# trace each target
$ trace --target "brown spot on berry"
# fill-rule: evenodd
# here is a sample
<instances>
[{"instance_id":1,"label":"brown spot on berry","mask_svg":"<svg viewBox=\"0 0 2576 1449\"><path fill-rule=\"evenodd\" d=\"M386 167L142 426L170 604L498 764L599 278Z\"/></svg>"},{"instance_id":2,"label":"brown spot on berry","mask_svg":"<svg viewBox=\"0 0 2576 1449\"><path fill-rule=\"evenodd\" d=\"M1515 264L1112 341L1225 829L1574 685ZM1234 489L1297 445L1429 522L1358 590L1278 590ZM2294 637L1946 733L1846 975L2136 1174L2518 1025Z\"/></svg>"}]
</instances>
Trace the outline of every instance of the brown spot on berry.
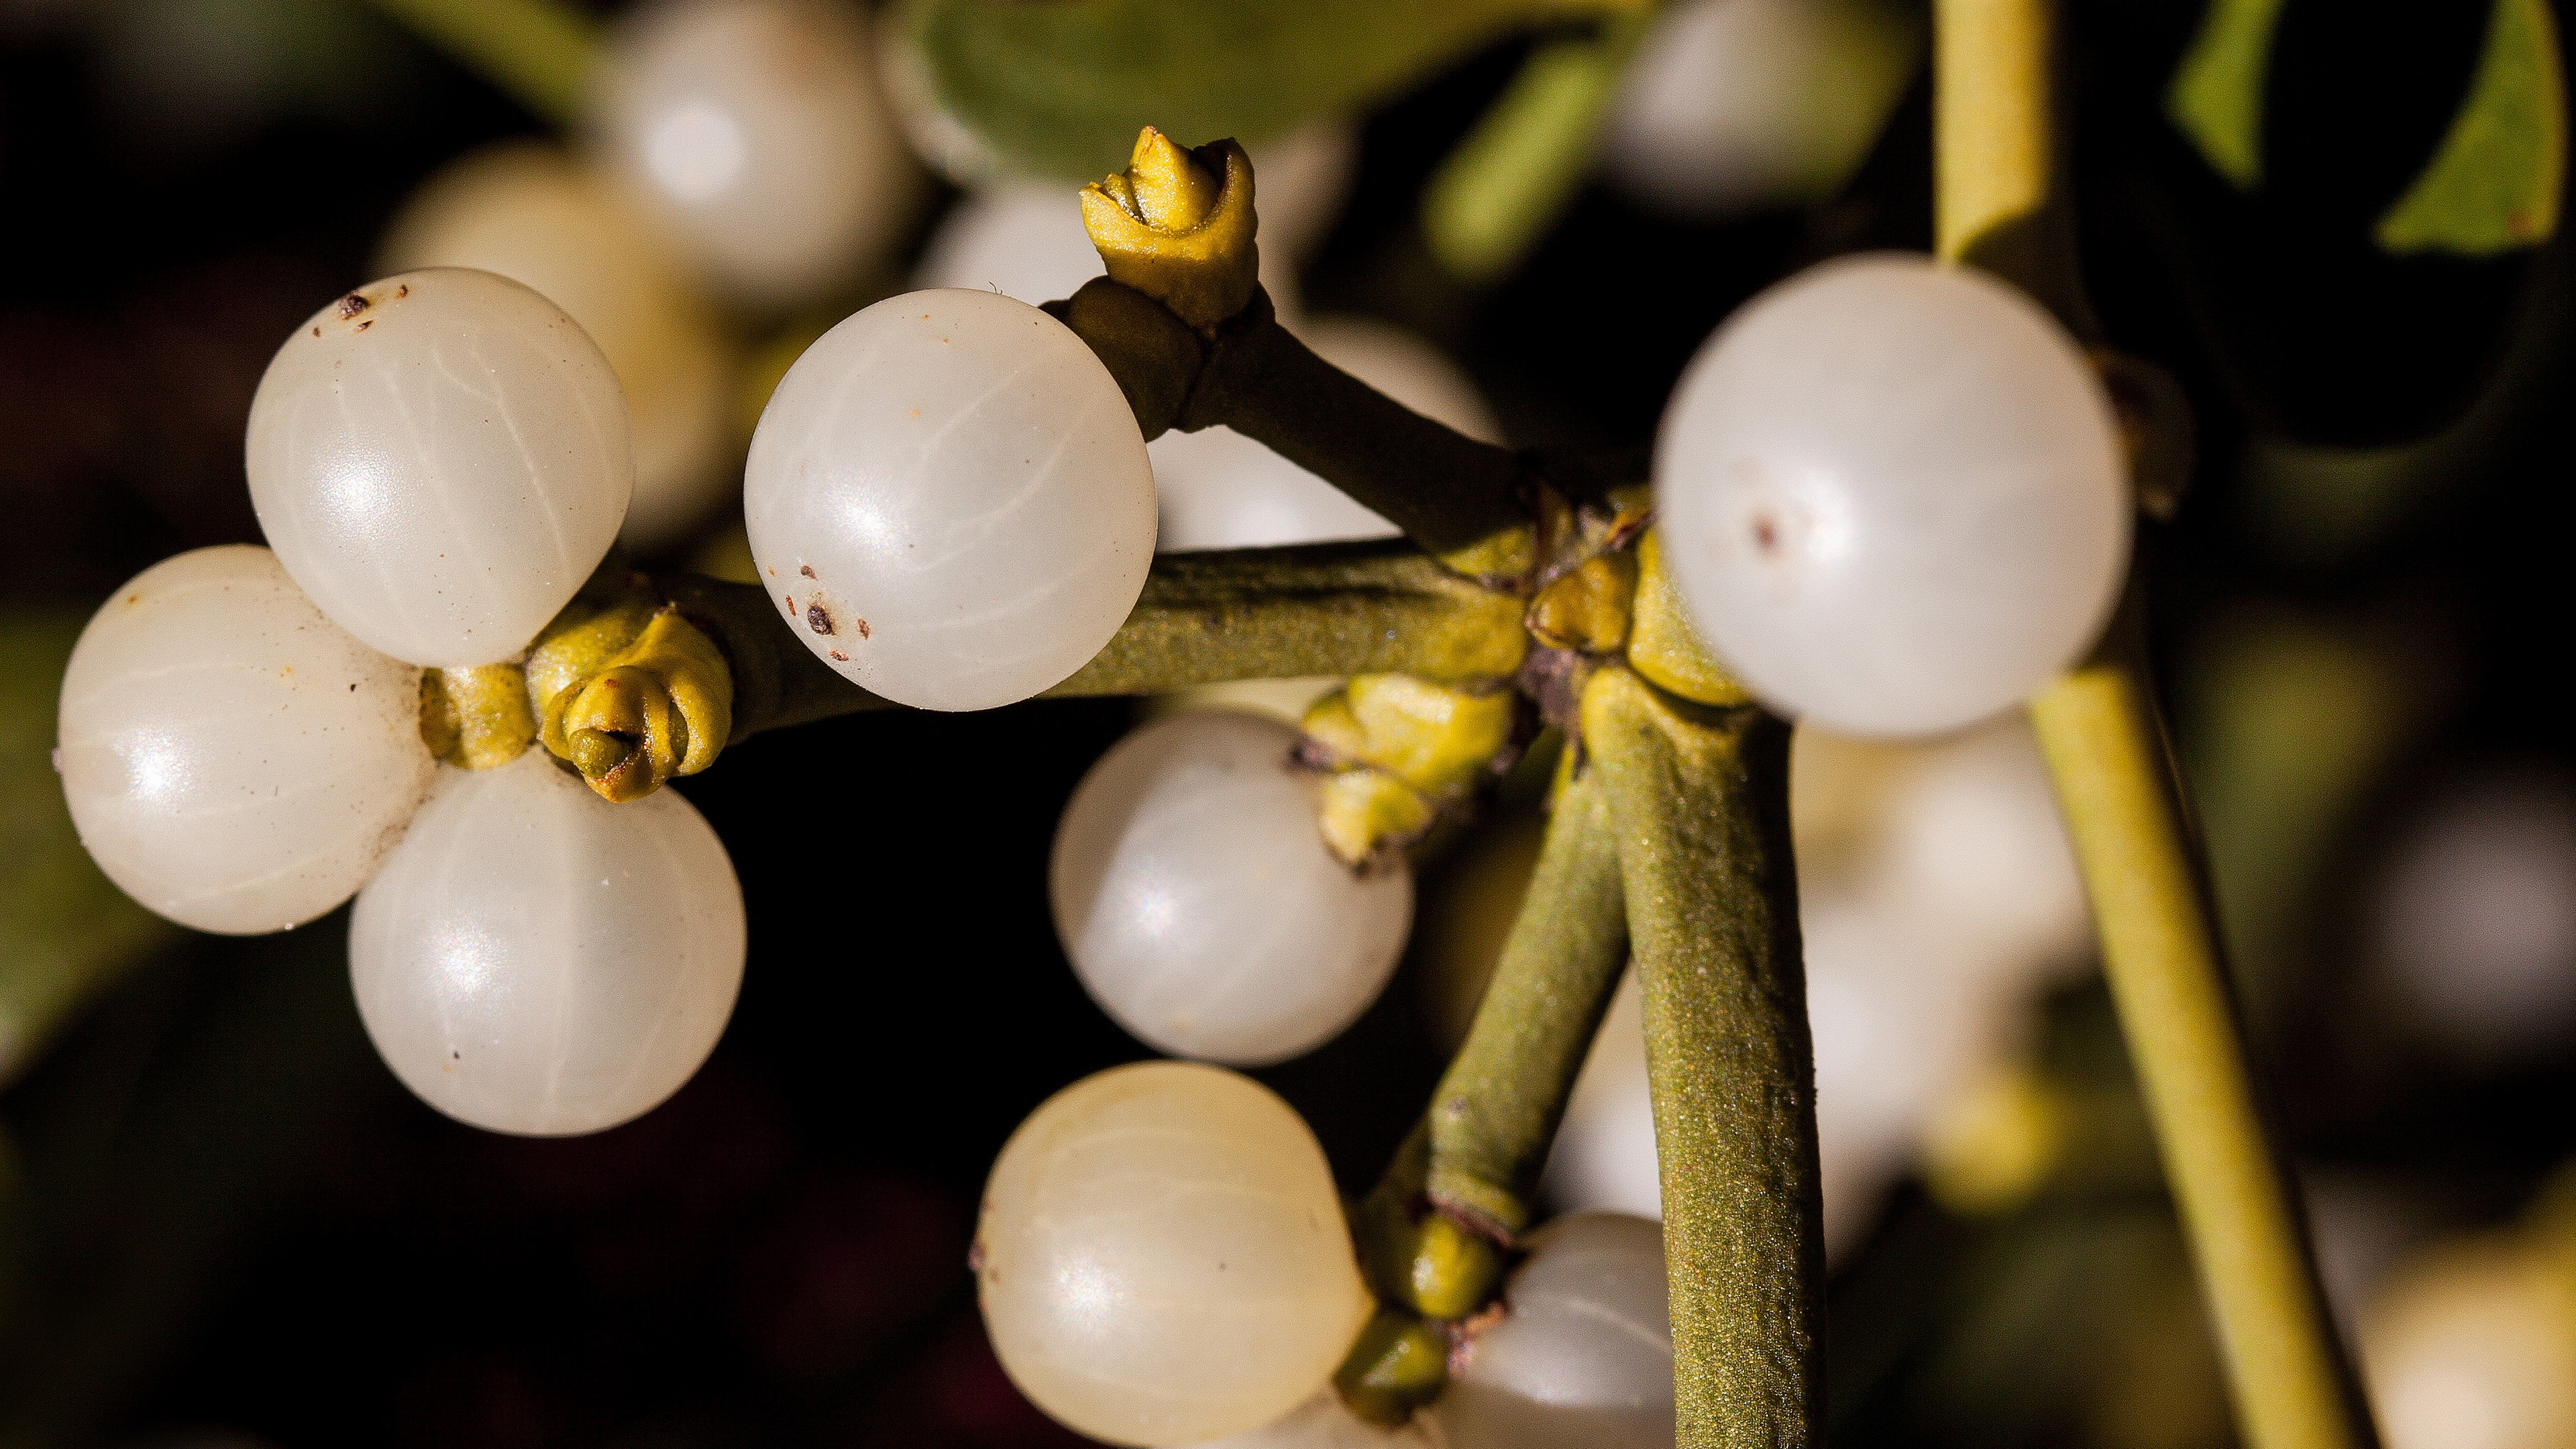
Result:
<instances>
[{"instance_id":1,"label":"brown spot on berry","mask_svg":"<svg viewBox=\"0 0 2576 1449\"><path fill-rule=\"evenodd\" d=\"M1752 526L1753 538L1758 550L1765 555L1776 553L1779 547L1780 530L1777 520L1766 511L1755 516Z\"/></svg>"},{"instance_id":2,"label":"brown spot on berry","mask_svg":"<svg viewBox=\"0 0 2576 1449\"><path fill-rule=\"evenodd\" d=\"M318 338L321 334L321 329L317 326L312 329L312 336Z\"/></svg>"},{"instance_id":3,"label":"brown spot on berry","mask_svg":"<svg viewBox=\"0 0 2576 1449\"><path fill-rule=\"evenodd\" d=\"M372 326L372 319L358 323L355 331L362 332Z\"/></svg>"},{"instance_id":4,"label":"brown spot on berry","mask_svg":"<svg viewBox=\"0 0 2576 1449\"><path fill-rule=\"evenodd\" d=\"M863 618L858 618L854 626L862 639L870 638L872 633L869 623Z\"/></svg>"},{"instance_id":5,"label":"brown spot on berry","mask_svg":"<svg viewBox=\"0 0 2576 1449\"><path fill-rule=\"evenodd\" d=\"M829 635L834 632L833 622L826 608L820 602L810 605L805 614L806 622L812 631L819 634Z\"/></svg>"},{"instance_id":6,"label":"brown spot on berry","mask_svg":"<svg viewBox=\"0 0 2576 1449\"><path fill-rule=\"evenodd\" d=\"M397 299L406 298L408 295L408 284L400 284L397 288L395 295Z\"/></svg>"},{"instance_id":7,"label":"brown spot on berry","mask_svg":"<svg viewBox=\"0 0 2576 1449\"><path fill-rule=\"evenodd\" d=\"M361 294L353 292L344 296L337 305L337 316L343 320L351 318L368 309L372 302Z\"/></svg>"},{"instance_id":8,"label":"brown spot on berry","mask_svg":"<svg viewBox=\"0 0 2576 1449\"><path fill-rule=\"evenodd\" d=\"M849 656L837 649L829 651L829 657L837 662L849 662Z\"/></svg>"},{"instance_id":9,"label":"brown spot on berry","mask_svg":"<svg viewBox=\"0 0 2576 1449\"><path fill-rule=\"evenodd\" d=\"M804 578L813 579L817 577L816 573L810 565L800 566L799 572Z\"/></svg>"}]
</instances>

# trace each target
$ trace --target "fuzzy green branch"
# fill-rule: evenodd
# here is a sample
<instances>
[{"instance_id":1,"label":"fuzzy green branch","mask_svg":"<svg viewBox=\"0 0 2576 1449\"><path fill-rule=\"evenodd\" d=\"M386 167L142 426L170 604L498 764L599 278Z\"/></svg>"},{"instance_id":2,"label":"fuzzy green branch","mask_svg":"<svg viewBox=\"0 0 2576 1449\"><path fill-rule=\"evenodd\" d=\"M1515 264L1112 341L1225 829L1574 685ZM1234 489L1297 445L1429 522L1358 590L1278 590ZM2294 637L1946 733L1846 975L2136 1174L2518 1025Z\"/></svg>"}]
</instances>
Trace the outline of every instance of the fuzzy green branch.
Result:
<instances>
[{"instance_id":1,"label":"fuzzy green branch","mask_svg":"<svg viewBox=\"0 0 2576 1449\"><path fill-rule=\"evenodd\" d=\"M1465 1041L1434 1093L1429 1119L1430 1158L1423 1190L1433 1204L1507 1240L1529 1225L1534 1188L1578 1074L1629 954L1618 850L1602 771L1597 766L1576 771L1557 799L1527 893Z\"/></svg>"},{"instance_id":2,"label":"fuzzy green branch","mask_svg":"<svg viewBox=\"0 0 2576 1449\"><path fill-rule=\"evenodd\" d=\"M1519 454L1475 440L1409 409L1323 359L1279 323L1264 292L1206 338L1156 301L1104 277L1048 308L1089 344L1120 383L1148 439L1174 427L1189 432L1220 424L1251 437L1389 519L1423 549L1468 576L1516 587L1536 563L1536 534L1525 498L1529 479Z\"/></svg>"},{"instance_id":3,"label":"fuzzy green branch","mask_svg":"<svg viewBox=\"0 0 2576 1449\"><path fill-rule=\"evenodd\" d=\"M1812 1047L1807 1024L1787 803L1789 726L1754 707L1710 710L1667 697L1624 668L1595 672L1582 695L1583 743L1607 786L1634 957L1641 976L1670 1284L1679 1444L1685 1449L1777 1449L1823 1443L1822 1343L1824 1266Z\"/></svg>"},{"instance_id":4,"label":"fuzzy green branch","mask_svg":"<svg viewBox=\"0 0 2576 1449\"><path fill-rule=\"evenodd\" d=\"M1098 657L1046 695L1053 697L1156 693L1251 678L1401 673L1452 682L1509 678L1526 649L1518 601L1462 579L1398 540L1168 555L1157 558L1136 609ZM775 605L760 586L676 574L653 581L661 597L712 639L732 674L732 741L793 724L894 706L849 682L817 658L780 622Z\"/></svg>"}]
</instances>

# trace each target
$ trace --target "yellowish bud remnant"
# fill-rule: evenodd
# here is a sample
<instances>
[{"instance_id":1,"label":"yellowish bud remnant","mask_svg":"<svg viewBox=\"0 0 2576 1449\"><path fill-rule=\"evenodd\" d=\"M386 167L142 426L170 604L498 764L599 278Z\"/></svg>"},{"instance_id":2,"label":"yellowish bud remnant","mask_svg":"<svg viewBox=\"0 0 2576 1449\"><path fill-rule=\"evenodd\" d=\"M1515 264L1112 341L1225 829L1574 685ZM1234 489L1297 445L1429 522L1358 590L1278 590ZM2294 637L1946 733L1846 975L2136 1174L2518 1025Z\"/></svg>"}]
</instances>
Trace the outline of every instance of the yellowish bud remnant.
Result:
<instances>
[{"instance_id":1,"label":"yellowish bud remnant","mask_svg":"<svg viewBox=\"0 0 2576 1449\"><path fill-rule=\"evenodd\" d=\"M1636 547L1637 573L1626 654L1629 665L1646 680L1684 699L1711 706L1728 707L1751 703L1751 696L1717 661L1715 655L1698 637L1685 614L1676 588L1663 564L1658 532L1649 528Z\"/></svg>"},{"instance_id":2,"label":"yellowish bud remnant","mask_svg":"<svg viewBox=\"0 0 2576 1449\"><path fill-rule=\"evenodd\" d=\"M492 769L516 759L537 736L536 720L529 703L523 672L518 664L504 663L462 668L424 670L421 681L421 735L434 758L468 769Z\"/></svg>"},{"instance_id":3,"label":"yellowish bud remnant","mask_svg":"<svg viewBox=\"0 0 2576 1449\"><path fill-rule=\"evenodd\" d=\"M1159 301L1195 329L1209 333L1244 309L1258 284L1252 164L1240 145L1226 139L1187 152L1150 125L1141 132L1127 170L1083 189L1080 198L1085 226L1100 254L1110 279Z\"/></svg>"},{"instance_id":4,"label":"yellowish bud remnant","mask_svg":"<svg viewBox=\"0 0 2576 1449\"><path fill-rule=\"evenodd\" d=\"M1525 625L1539 644L1589 655L1616 653L1627 641L1638 570L1632 549L1594 556L1545 585L1531 602Z\"/></svg>"},{"instance_id":5,"label":"yellowish bud remnant","mask_svg":"<svg viewBox=\"0 0 2576 1449\"><path fill-rule=\"evenodd\" d=\"M532 650L526 667L527 693L539 721L538 738L550 752L574 764L594 790L614 803L641 799L675 776L695 773L711 765L732 733L732 680L725 659L706 635L671 608L638 593L582 617L568 610Z\"/></svg>"},{"instance_id":6,"label":"yellowish bud remnant","mask_svg":"<svg viewBox=\"0 0 2576 1449\"><path fill-rule=\"evenodd\" d=\"M1333 1381L1336 1389L1355 1417L1386 1427L1398 1427L1409 1421L1416 1409L1436 1399L1447 1381L1447 1338L1437 1328L1407 1315L1382 1309L1363 1329Z\"/></svg>"},{"instance_id":7,"label":"yellowish bud remnant","mask_svg":"<svg viewBox=\"0 0 2576 1449\"><path fill-rule=\"evenodd\" d=\"M1345 862L1359 867L1383 849L1408 843L1429 829L1443 806L1465 795L1511 743L1515 698L1509 690L1457 689L1408 675L1360 675L1308 709L1303 724L1310 746L1325 755L1333 772L1325 778L1319 801L1319 823L1329 847Z\"/></svg>"}]
</instances>

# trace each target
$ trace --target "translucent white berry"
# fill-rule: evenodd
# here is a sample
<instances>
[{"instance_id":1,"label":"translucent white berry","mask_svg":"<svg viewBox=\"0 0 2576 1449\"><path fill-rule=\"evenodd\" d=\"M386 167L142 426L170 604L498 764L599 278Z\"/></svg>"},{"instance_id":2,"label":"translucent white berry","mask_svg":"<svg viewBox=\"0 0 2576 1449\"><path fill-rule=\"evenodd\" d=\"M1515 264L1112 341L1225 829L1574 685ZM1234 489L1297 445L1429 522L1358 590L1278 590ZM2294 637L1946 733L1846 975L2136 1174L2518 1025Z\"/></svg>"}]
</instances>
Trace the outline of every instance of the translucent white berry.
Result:
<instances>
[{"instance_id":1,"label":"translucent white berry","mask_svg":"<svg viewBox=\"0 0 2576 1449\"><path fill-rule=\"evenodd\" d=\"M548 144L508 142L470 154L436 173L411 196L381 239L377 270L389 273L435 266L479 268L520 281L563 308L597 344L622 383L632 424L635 482L622 536L645 551L675 543L691 525L706 521L730 486L721 462L730 434L732 351L704 307L654 246L627 202L604 177Z\"/></svg>"},{"instance_id":2,"label":"translucent white berry","mask_svg":"<svg viewBox=\"0 0 2576 1449\"><path fill-rule=\"evenodd\" d=\"M333 621L379 651L412 663L451 668L513 658L584 582L616 537L631 495L633 464L624 398L608 361L567 313L528 287L487 271L439 268L390 276L324 307L287 339L263 376L247 422L246 465L252 499L266 537L289 574Z\"/></svg>"},{"instance_id":3,"label":"translucent white berry","mask_svg":"<svg viewBox=\"0 0 2576 1449\"><path fill-rule=\"evenodd\" d=\"M1168 432L1149 443L1162 513L1157 546L1167 552L1394 536L1395 526L1327 482L1232 429L1215 426L1195 432ZM1429 345L1397 328L1358 318L1317 318L1297 324L1296 332L1318 355L1419 413L1475 437L1494 440L1500 432L1473 383Z\"/></svg>"},{"instance_id":4,"label":"translucent white berry","mask_svg":"<svg viewBox=\"0 0 2576 1449\"><path fill-rule=\"evenodd\" d=\"M1774 707L1844 732L1878 735L1933 733L1973 722L2025 698L2090 646L2115 601L2127 555L2132 508L2114 416L2083 354L2033 302L2001 282L1915 256L1875 255L1826 263L1758 295L1713 336L1683 374L1661 424L1654 473L1667 554L1694 622L1744 681Z\"/></svg>"},{"instance_id":5,"label":"translucent white berry","mask_svg":"<svg viewBox=\"0 0 2576 1449\"><path fill-rule=\"evenodd\" d=\"M1317 830L1315 785L1288 762L1299 733L1287 724L1241 712L1189 711L1150 723L1123 739L1088 772L1062 815L1049 871L1057 931L1087 991L1121 1025L1160 1051L1240 1066L1267 1065L1309 1052L1349 1026L1381 992L1401 953L1413 906L1410 872L1399 866L1358 877L1330 854Z\"/></svg>"},{"instance_id":6,"label":"translucent white berry","mask_svg":"<svg viewBox=\"0 0 2576 1449\"><path fill-rule=\"evenodd\" d=\"M2576 1331L2576 1292L2571 1292L2562 1259L2531 1251L2520 1240L2502 1236L2449 1241L2404 1268L2364 1320L2362 1335L2370 1392L2391 1449L2549 1449L2576 1441Z\"/></svg>"},{"instance_id":7,"label":"translucent white berry","mask_svg":"<svg viewBox=\"0 0 2576 1449\"><path fill-rule=\"evenodd\" d=\"M1028 698L1072 675L1107 643L1139 598L1154 552L1154 483L1139 431L1122 393L1098 359L1070 330L1034 307L991 293L941 289L886 299L841 322L801 356L773 394L750 446L744 510L752 550L774 604L809 648L854 683L903 704L942 710L984 709Z\"/></svg>"},{"instance_id":8,"label":"translucent white berry","mask_svg":"<svg viewBox=\"0 0 2576 1449\"><path fill-rule=\"evenodd\" d=\"M1256 1430L1194 1445L1191 1449L1428 1449L1433 1442L1418 1424L1389 1429L1359 1419L1346 1407L1336 1392L1328 1388L1285 1416ZM1452 1445L1447 1449L1476 1449L1469 1445Z\"/></svg>"},{"instance_id":9,"label":"translucent white berry","mask_svg":"<svg viewBox=\"0 0 2576 1449\"><path fill-rule=\"evenodd\" d=\"M264 547L224 546L197 550L157 564L118 590L85 627L62 678L57 758L66 799L84 845L116 885L160 915L202 930L239 934L284 930L324 914L358 890L401 834L429 785L434 764L418 732L419 671L369 649L322 616Z\"/></svg>"},{"instance_id":10,"label":"translucent white berry","mask_svg":"<svg viewBox=\"0 0 2576 1449\"><path fill-rule=\"evenodd\" d=\"M2492 1066L2538 1061L2562 1052L2576 1022L2576 779L2526 762L2446 784L2404 825L2376 884L2366 896L2369 958L2402 1007L2407 1024L2462 1058Z\"/></svg>"},{"instance_id":11,"label":"translucent white berry","mask_svg":"<svg viewBox=\"0 0 2576 1449\"><path fill-rule=\"evenodd\" d=\"M1462 1367L1430 1412L1442 1441L1468 1449L1670 1449L1676 1432L1671 1338L1661 1224L1648 1219L1605 1212L1560 1218L1530 1237L1530 1254L1504 1286L1508 1315L1470 1340Z\"/></svg>"},{"instance_id":12,"label":"translucent white berry","mask_svg":"<svg viewBox=\"0 0 2576 1449\"><path fill-rule=\"evenodd\" d=\"M673 790L625 804L609 804L539 748L496 770L444 769L408 832L359 899L351 926L352 983L367 1031L392 1072L433 1108L477 1127L531 1136L602 1131L650 1110L687 1082L713 1048L730 1015L742 976L746 937L742 896L726 850L699 813Z\"/></svg>"},{"instance_id":13,"label":"translucent white berry","mask_svg":"<svg viewBox=\"0 0 2576 1449\"><path fill-rule=\"evenodd\" d=\"M1310 1131L1292 1109L1259 1084L1213 1066L1151 1061L1104 1071L1063 1090L1040 1106L1006 1143L987 1183L974 1251L981 1305L994 1348L1014 1383L1048 1414L1085 1435L1123 1445L1175 1446L1245 1432L1276 1421L1320 1390L1371 1311L1328 1166Z\"/></svg>"},{"instance_id":14,"label":"translucent white berry","mask_svg":"<svg viewBox=\"0 0 2576 1449\"><path fill-rule=\"evenodd\" d=\"M1862 163L1917 68L1923 46L1920 20L1890 0L1686 0L1662 10L1639 55L1624 75L1602 151L1609 176L1621 189L1660 209L1691 217L1721 216L1756 208L1819 201L1838 189Z\"/></svg>"},{"instance_id":15,"label":"translucent white berry","mask_svg":"<svg viewBox=\"0 0 2576 1449\"><path fill-rule=\"evenodd\" d=\"M812 298L844 281L883 249L910 219L919 175L881 95L864 23L834 0L663 0L634 12L614 33L590 123L604 157L676 245L725 287L757 305L787 305Z\"/></svg>"}]
</instances>

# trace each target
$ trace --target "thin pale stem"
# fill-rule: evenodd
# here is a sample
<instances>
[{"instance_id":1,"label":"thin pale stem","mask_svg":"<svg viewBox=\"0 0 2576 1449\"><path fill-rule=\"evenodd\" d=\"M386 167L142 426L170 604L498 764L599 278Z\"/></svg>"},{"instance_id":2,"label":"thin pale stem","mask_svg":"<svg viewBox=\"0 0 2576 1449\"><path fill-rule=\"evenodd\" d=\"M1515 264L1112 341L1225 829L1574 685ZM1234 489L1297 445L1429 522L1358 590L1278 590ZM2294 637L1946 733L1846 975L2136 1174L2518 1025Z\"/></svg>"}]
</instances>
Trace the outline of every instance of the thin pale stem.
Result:
<instances>
[{"instance_id":1,"label":"thin pale stem","mask_svg":"<svg viewBox=\"0 0 2576 1449\"><path fill-rule=\"evenodd\" d=\"M1452 273L1472 282L1492 281L1519 262L1574 197L1588 171L1619 79L1652 19L1652 11L1634 9L1615 16L1596 33L1547 41L1533 51L1512 83L1441 166L1424 190L1422 226L1431 250Z\"/></svg>"},{"instance_id":2,"label":"thin pale stem","mask_svg":"<svg viewBox=\"0 0 2576 1449\"><path fill-rule=\"evenodd\" d=\"M2067 675L2032 702L2031 710L2085 876L2111 986L2232 1381L2241 1432L2250 1449L2356 1449L2374 1442L2368 1414L2343 1355L2312 1260L2293 1186L2268 1136L2247 1062L2241 1025L2227 986L2211 901L2186 831L2184 810L2154 699L2133 654L2124 652Z\"/></svg>"},{"instance_id":3,"label":"thin pale stem","mask_svg":"<svg viewBox=\"0 0 2576 1449\"><path fill-rule=\"evenodd\" d=\"M1675 701L1621 668L1596 673L1582 697L1583 743L1608 786L1635 962L1641 975L1664 1222L1681 1449L1781 1449L1823 1443L1822 1345L1824 1264L1812 1046L1807 1023L1787 807L1788 725L1756 709L1707 710Z\"/></svg>"},{"instance_id":4,"label":"thin pale stem","mask_svg":"<svg viewBox=\"0 0 2576 1449\"><path fill-rule=\"evenodd\" d=\"M1537 1178L1629 951L1616 838L1600 770L1578 772L1560 793L1546 829L1538 864L1464 1044L1445 1073L1431 1102L1426 1192L1433 1203L1504 1236L1526 1228Z\"/></svg>"},{"instance_id":5,"label":"thin pale stem","mask_svg":"<svg viewBox=\"0 0 2576 1449\"><path fill-rule=\"evenodd\" d=\"M599 50L599 24L588 15L558 0L374 0L378 7L442 48L536 114L560 127L571 128L581 121Z\"/></svg>"},{"instance_id":6,"label":"thin pale stem","mask_svg":"<svg viewBox=\"0 0 2576 1449\"><path fill-rule=\"evenodd\" d=\"M2101 658L2045 689L2031 709L2089 887L2106 967L2227 1365L2241 1432L2250 1449L2363 1449L2376 1441L2368 1414L2329 1318L2288 1172L2265 1128L2220 953L2211 898L2186 829L2186 806L2137 649L2133 612L2129 629ZM2095 331L2082 296L2056 146L2052 7L2048 0L1938 0L1937 17L1938 234L1943 257L1984 267L2030 290L2082 336Z\"/></svg>"},{"instance_id":7,"label":"thin pale stem","mask_svg":"<svg viewBox=\"0 0 2576 1449\"><path fill-rule=\"evenodd\" d=\"M1137 608L1101 653L1048 696L1143 694L1251 678L1402 673L1451 682L1509 678L1525 650L1518 601L1462 579L1400 541L1165 555L1156 560ZM663 596L714 640L732 672L734 741L769 729L891 705L850 683L803 647L760 585L726 583L691 575L656 579Z\"/></svg>"}]
</instances>

